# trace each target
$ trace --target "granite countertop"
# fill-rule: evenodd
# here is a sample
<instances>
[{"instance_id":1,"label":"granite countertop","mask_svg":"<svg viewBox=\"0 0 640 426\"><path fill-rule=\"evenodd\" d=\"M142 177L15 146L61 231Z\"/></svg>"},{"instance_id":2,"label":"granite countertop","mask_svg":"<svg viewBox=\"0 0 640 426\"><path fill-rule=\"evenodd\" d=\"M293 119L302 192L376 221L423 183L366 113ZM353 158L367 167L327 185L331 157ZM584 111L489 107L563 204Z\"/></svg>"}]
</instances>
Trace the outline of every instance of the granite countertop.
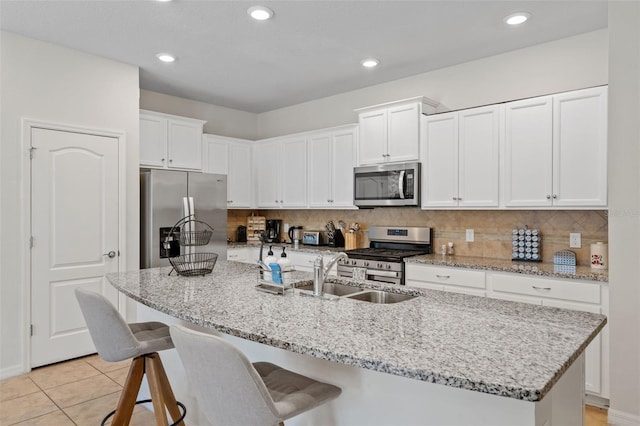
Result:
<instances>
[{"instance_id":1,"label":"granite countertop","mask_svg":"<svg viewBox=\"0 0 640 426\"><path fill-rule=\"evenodd\" d=\"M607 322L604 315L524 304L439 291L420 290L341 278L330 279L346 284L390 290L422 296L400 303L383 305L344 299L332 300L307 296L294 289L281 296L256 291L257 271L254 265L218 260L212 274L202 277L168 276L170 268L159 268L106 275L112 285L134 300L166 314L231 335L294 352L345 364L439 384L528 401L540 401ZM300 279L311 279L312 273L301 273Z\"/></svg>"},{"instance_id":2,"label":"granite countertop","mask_svg":"<svg viewBox=\"0 0 640 426\"><path fill-rule=\"evenodd\" d=\"M563 278L584 280L604 282L608 282L608 270L603 270L593 269L588 266L576 266L574 271L568 271L566 266L559 267L553 263L543 262L528 262L476 257L462 256L444 256L440 254L430 254L411 257L405 259L405 263L416 263L432 265L504 272L527 274L550 277L551 278Z\"/></svg>"}]
</instances>

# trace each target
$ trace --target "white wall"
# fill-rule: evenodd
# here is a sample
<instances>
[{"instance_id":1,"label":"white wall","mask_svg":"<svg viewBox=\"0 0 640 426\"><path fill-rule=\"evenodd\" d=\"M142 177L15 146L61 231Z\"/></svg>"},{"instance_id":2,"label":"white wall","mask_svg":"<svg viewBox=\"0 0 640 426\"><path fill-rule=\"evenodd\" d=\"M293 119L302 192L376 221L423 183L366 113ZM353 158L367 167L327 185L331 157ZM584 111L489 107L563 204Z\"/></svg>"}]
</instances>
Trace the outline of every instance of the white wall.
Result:
<instances>
[{"instance_id":1,"label":"white wall","mask_svg":"<svg viewBox=\"0 0 640 426\"><path fill-rule=\"evenodd\" d=\"M143 109L199 119L208 121L204 126L205 133L251 140L259 139L257 129L257 118L256 114L204 103L150 91L140 90L140 108Z\"/></svg>"},{"instance_id":2,"label":"white wall","mask_svg":"<svg viewBox=\"0 0 640 426\"><path fill-rule=\"evenodd\" d=\"M441 103L449 109L459 109L552 93L606 84L607 80L608 43L607 30L600 30L498 55L390 82L264 113L258 115L258 131L262 138L357 122L357 117L353 109L418 96L425 96Z\"/></svg>"},{"instance_id":3,"label":"white wall","mask_svg":"<svg viewBox=\"0 0 640 426\"><path fill-rule=\"evenodd\" d=\"M640 2L617 2L609 2L610 55L609 60L609 179L609 243L610 275L610 339L611 343L610 362L611 386L609 421L615 424L640 424L640 171Z\"/></svg>"},{"instance_id":4,"label":"white wall","mask_svg":"<svg viewBox=\"0 0 640 426\"><path fill-rule=\"evenodd\" d=\"M29 354L25 352L28 326L25 305L29 299L29 284L25 279L26 257L21 248L26 247L24 227L29 219L28 212L22 210L24 190L21 186L25 153L21 149L21 121L22 117L57 123L117 131L126 133L127 203L125 257L128 268L137 270L139 254L138 123L139 84L137 67L112 61L3 31L0 35L1 120L0 167L0 212L2 219L0 246L2 255L0 265L0 377L17 374L28 368Z\"/></svg>"}]
</instances>

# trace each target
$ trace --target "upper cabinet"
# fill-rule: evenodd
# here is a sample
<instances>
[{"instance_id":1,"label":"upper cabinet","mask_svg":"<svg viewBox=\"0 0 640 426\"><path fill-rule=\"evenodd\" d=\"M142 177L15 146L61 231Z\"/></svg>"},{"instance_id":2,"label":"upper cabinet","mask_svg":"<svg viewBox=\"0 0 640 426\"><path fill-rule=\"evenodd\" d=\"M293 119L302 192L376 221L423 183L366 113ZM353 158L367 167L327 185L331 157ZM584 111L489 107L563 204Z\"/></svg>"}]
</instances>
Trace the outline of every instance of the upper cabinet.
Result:
<instances>
[{"instance_id":1,"label":"upper cabinet","mask_svg":"<svg viewBox=\"0 0 640 426\"><path fill-rule=\"evenodd\" d=\"M437 103L423 97L418 97L396 102L379 105L358 109L359 119L359 134L358 153L360 165L367 165L384 163L388 162L415 161L419 160L420 118L422 114L434 113Z\"/></svg>"},{"instance_id":2,"label":"upper cabinet","mask_svg":"<svg viewBox=\"0 0 640 426\"><path fill-rule=\"evenodd\" d=\"M197 170L202 170L202 140L203 128L205 121L149 111L140 110L140 165L149 167Z\"/></svg>"},{"instance_id":3,"label":"upper cabinet","mask_svg":"<svg viewBox=\"0 0 640 426\"><path fill-rule=\"evenodd\" d=\"M353 125L323 133L316 133L308 135L308 206L312 208L354 208L353 199L353 168L355 164L355 153L357 137L357 126Z\"/></svg>"},{"instance_id":4,"label":"upper cabinet","mask_svg":"<svg viewBox=\"0 0 640 426\"><path fill-rule=\"evenodd\" d=\"M203 172L208 173L223 174L227 175L227 205L229 209L240 208L252 208L252 148L253 142L245 140L205 134L203 138Z\"/></svg>"},{"instance_id":5,"label":"upper cabinet","mask_svg":"<svg viewBox=\"0 0 640 426\"><path fill-rule=\"evenodd\" d=\"M422 181L422 208L480 208L499 207L499 170L500 120L501 106L490 106L422 117L421 141Z\"/></svg>"},{"instance_id":6,"label":"upper cabinet","mask_svg":"<svg viewBox=\"0 0 640 426\"><path fill-rule=\"evenodd\" d=\"M607 207L607 87L598 87L508 103L505 107L504 178L503 184L505 207Z\"/></svg>"},{"instance_id":7,"label":"upper cabinet","mask_svg":"<svg viewBox=\"0 0 640 426\"><path fill-rule=\"evenodd\" d=\"M303 208L307 206L307 142L305 136L296 136L256 142L254 148L255 160L255 179L257 191L257 208Z\"/></svg>"}]
</instances>

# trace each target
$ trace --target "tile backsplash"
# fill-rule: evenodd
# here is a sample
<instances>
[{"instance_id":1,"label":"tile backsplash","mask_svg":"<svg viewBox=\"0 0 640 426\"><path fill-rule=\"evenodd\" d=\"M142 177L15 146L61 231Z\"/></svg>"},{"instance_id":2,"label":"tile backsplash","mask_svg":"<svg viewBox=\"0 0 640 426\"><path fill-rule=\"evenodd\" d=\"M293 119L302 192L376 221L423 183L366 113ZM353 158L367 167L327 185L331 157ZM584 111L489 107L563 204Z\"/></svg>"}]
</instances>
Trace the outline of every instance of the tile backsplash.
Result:
<instances>
[{"instance_id":1,"label":"tile backsplash","mask_svg":"<svg viewBox=\"0 0 640 426\"><path fill-rule=\"evenodd\" d=\"M569 248L569 233L578 232L582 234L582 249L571 248L576 254L578 265L590 265L590 244L597 241L608 241L608 221L607 212L603 210L525 210L521 211L507 210L423 210L416 208L386 208L353 210L228 210L228 237L235 242L237 226L246 224L247 216L253 214L265 216L269 219L281 219L284 224L299 225L309 230L323 230L326 222L331 219L336 223L340 219L348 223L358 222L363 230L360 240L360 246L369 246L366 231L369 226L427 226L433 228L433 244L435 252L443 244L453 241L456 254L470 256L507 259L511 259L511 231L515 228L539 228L543 236L542 254L544 262L552 262L555 251ZM465 242L466 229L474 229L475 242L469 243Z\"/></svg>"}]
</instances>

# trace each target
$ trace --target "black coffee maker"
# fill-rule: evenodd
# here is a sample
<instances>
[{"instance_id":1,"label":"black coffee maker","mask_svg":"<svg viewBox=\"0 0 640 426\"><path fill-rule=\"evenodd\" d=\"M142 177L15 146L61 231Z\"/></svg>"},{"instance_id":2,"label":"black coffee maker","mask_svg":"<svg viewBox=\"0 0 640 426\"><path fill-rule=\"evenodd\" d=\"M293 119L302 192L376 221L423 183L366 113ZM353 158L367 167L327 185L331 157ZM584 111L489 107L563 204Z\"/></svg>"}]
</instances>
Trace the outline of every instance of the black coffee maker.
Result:
<instances>
[{"instance_id":1,"label":"black coffee maker","mask_svg":"<svg viewBox=\"0 0 640 426\"><path fill-rule=\"evenodd\" d=\"M282 225L282 220L278 219L267 219L266 222L266 242L273 243L280 243L280 233Z\"/></svg>"}]
</instances>

